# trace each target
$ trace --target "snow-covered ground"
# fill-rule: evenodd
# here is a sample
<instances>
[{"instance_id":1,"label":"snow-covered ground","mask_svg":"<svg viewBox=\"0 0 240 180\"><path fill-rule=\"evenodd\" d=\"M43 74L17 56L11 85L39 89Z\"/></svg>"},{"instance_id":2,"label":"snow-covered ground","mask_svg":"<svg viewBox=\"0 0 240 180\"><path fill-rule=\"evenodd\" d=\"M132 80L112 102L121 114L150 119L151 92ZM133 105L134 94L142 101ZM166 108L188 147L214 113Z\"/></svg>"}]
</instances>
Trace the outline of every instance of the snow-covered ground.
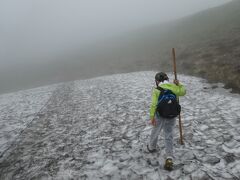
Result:
<instances>
[{"instance_id":1,"label":"snow-covered ground","mask_svg":"<svg viewBox=\"0 0 240 180\"><path fill-rule=\"evenodd\" d=\"M189 76L179 75L179 79L186 85L188 91L186 96L180 99L183 109L182 115L185 145L178 145L179 133L177 124L175 134L175 170L171 172L165 171L162 167L165 155L163 138L159 138L159 152L150 155L145 149L151 130L148 120L151 97L151 91L154 85L154 78L155 72L138 72L134 73L122 74L100 77L86 80L76 81L38 89L25 91L14 94L2 95L0 105L1 112L0 127L1 143L9 139L7 146L1 147L0 166L0 179L138 179L240 179L240 96L223 89L221 84L208 84L205 80ZM12 136L16 129L17 135ZM5 136L10 133L11 137Z\"/></svg>"},{"instance_id":2,"label":"snow-covered ground","mask_svg":"<svg viewBox=\"0 0 240 180\"><path fill-rule=\"evenodd\" d=\"M23 129L25 129L34 118L37 118L37 114L40 110L48 101L52 93L56 88L56 84L51 86L47 86L19 92L2 95L0 95L0 150L0 154L4 153L8 147L10 147L12 142L20 135Z\"/></svg>"}]
</instances>

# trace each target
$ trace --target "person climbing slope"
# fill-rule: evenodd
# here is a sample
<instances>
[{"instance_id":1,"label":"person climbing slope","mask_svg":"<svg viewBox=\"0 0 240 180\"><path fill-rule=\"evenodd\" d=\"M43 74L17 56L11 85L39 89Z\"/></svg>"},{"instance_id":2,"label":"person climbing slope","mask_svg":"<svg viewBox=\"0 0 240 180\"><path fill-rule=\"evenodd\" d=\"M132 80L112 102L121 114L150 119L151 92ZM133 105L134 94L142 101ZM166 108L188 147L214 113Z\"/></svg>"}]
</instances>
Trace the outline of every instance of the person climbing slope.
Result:
<instances>
[{"instance_id":1,"label":"person climbing slope","mask_svg":"<svg viewBox=\"0 0 240 180\"><path fill-rule=\"evenodd\" d=\"M184 86L180 84L178 80L174 80L174 83L170 83L167 74L163 72L160 72L155 75L156 88L153 89L152 96L152 100L150 110L150 120L153 127L151 133L149 142L147 146L148 152L152 153L157 151L156 147L157 145L158 137L163 127L165 135L165 143L166 159L164 167L167 170L172 170L173 166L173 134L176 121L176 117L180 114L181 107L178 103L178 96L183 96L186 94L186 90Z\"/></svg>"}]
</instances>

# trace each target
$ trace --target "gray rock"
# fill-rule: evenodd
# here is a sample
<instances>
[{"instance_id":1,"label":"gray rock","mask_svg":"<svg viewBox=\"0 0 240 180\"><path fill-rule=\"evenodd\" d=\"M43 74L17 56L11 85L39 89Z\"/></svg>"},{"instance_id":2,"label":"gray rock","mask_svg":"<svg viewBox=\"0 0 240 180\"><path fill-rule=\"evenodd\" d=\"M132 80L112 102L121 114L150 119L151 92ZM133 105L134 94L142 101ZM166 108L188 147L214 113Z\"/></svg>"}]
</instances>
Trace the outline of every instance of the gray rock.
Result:
<instances>
[{"instance_id":1,"label":"gray rock","mask_svg":"<svg viewBox=\"0 0 240 180\"><path fill-rule=\"evenodd\" d=\"M228 142L232 140L233 136L231 135L224 135L223 138L225 142Z\"/></svg>"},{"instance_id":2,"label":"gray rock","mask_svg":"<svg viewBox=\"0 0 240 180\"><path fill-rule=\"evenodd\" d=\"M147 159L147 163L150 165L155 166L159 166L159 161L154 159Z\"/></svg>"},{"instance_id":3,"label":"gray rock","mask_svg":"<svg viewBox=\"0 0 240 180\"><path fill-rule=\"evenodd\" d=\"M196 180L194 179L208 180L209 180L209 178L208 174L203 171L200 169L198 169L198 170L192 173L191 178L191 179Z\"/></svg>"},{"instance_id":4,"label":"gray rock","mask_svg":"<svg viewBox=\"0 0 240 180\"><path fill-rule=\"evenodd\" d=\"M220 158L219 158L215 156L208 156L204 158L203 157L203 162L205 162L209 164L214 165L220 162Z\"/></svg>"},{"instance_id":5,"label":"gray rock","mask_svg":"<svg viewBox=\"0 0 240 180\"><path fill-rule=\"evenodd\" d=\"M180 179L181 173L182 175L182 170L178 169L179 170L175 170L171 171L171 172L169 176L171 179L175 180L176 179Z\"/></svg>"},{"instance_id":6,"label":"gray rock","mask_svg":"<svg viewBox=\"0 0 240 180\"><path fill-rule=\"evenodd\" d=\"M115 166L117 166L119 170L121 170L126 167L126 164L124 163L119 163Z\"/></svg>"},{"instance_id":7,"label":"gray rock","mask_svg":"<svg viewBox=\"0 0 240 180\"><path fill-rule=\"evenodd\" d=\"M155 171L153 172L148 173L146 179L155 180L159 180L159 176L158 172Z\"/></svg>"},{"instance_id":8,"label":"gray rock","mask_svg":"<svg viewBox=\"0 0 240 180\"><path fill-rule=\"evenodd\" d=\"M235 156L234 154L230 153L229 153L224 157L224 161L225 160L227 164L234 162L236 157Z\"/></svg>"},{"instance_id":9,"label":"gray rock","mask_svg":"<svg viewBox=\"0 0 240 180\"><path fill-rule=\"evenodd\" d=\"M192 163L189 164L185 165L184 164L183 170L185 174L189 174L196 170L198 167L196 164Z\"/></svg>"},{"instance_id":10,"label":"gray rock","mask_svg":"<svg viewBox=\"0 0 240 180\"><path fill-rule=\"evenodd\" d=\"M102 173L104 173L106 175L111 175L115 174L118 170L118 167L113 165L113 163L111 162L107 162L102 168Z\"/></svg>"},{"instance_id":11,"label":"gray rock","mask_svg":"<svg viewBox=\"0 0 240 180\"><path fill-rule=\"evenodd\" d=\"M191 160L195 159L195 154L194 156L193 152L189 151L190 152L185 153L182 158L182 159L187 160Z\"/></svg>"},{"instance_id":12,"label":"gray rock","mask_svg":"<svg viewBox=\"0 0 240 180\"><path fill-rule=\"evenodd\" d=\"M129 160L131 158L128 154L124 153L120 158L119 161L122 162Z\"/></svg>"}]
</instances>

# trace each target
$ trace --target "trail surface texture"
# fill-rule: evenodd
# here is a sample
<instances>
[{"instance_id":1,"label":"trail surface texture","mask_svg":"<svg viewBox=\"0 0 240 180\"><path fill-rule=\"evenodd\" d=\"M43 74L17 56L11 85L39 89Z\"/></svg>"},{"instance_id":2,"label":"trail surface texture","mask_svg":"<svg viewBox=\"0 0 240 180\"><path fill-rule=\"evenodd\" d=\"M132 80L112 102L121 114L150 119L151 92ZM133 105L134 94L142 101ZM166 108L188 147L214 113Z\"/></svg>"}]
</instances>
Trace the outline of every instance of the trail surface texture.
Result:
<instances>
[{"instance_id":1,"label":"trail surface texture","mask_svg":"<svg viewBox=\"0 0 240 180\"><path fill-rule=\"evenodd\" d=\"M203 79L187 76L179 75L179 79L187 88L187 95L180 100L183 109L182 114L184 137L185 145L179 145L179 133L177 124L175 130L175 170L171 172L166 171L162 168L165 156L163 135L159 140L157 153L149 154L146 150L146 144L148 143L151 127L148 123L151 92L154 85L154 79L155 72L138 72L134 73L121 74L65 83L47 87L44 91L31 90L20 92L21 97L11 101L16 107L24 105L27 110L36 98L39 103L29 117L9 118L17 110L9 108L10 104L0 102L1 115L0 120L0 138L9 141L1 150L0 163L0 179L6 180L11 179L90 179L153 179L221 179L240 179L240 96L223 89L221 84L209 84ZM16 126L17 136L8 139L2 134L12 134L14 127L5 122L8 117L12 123L21 124L27 124L20 127ZM28 102L22 103L26 96L32 97ZM0 99L3 99L11 95L1 95Z\"/></svg>"}]
</instances>

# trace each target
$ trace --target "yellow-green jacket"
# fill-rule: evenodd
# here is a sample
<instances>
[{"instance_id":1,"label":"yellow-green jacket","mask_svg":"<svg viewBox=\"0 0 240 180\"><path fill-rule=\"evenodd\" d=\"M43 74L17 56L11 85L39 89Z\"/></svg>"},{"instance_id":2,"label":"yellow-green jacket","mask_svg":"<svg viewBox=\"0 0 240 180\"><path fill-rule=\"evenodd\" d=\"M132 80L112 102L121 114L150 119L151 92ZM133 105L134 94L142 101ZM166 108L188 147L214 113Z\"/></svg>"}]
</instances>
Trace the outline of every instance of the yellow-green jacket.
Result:
<instances>
[{"instance_id":1,"label":"yellow-green jacket","mask_svg":"<svg viewBox=\"0 0 240 180\"><path fill-rule=\"evenodd\" d=\"M174 84L170 83L163 83L165 84L161 84L160 87L162 87L164 89L168 89L172 91L177 97L180 96L184 96L186 94L186 90L184 86L185 85L179 84L178 86ZM152 92L152 100L150 110L150 118L153 119L155 115L157 105L159 96L160 95L160 91L158 89L154 88Z\"/></svg>"}]
</instances>

